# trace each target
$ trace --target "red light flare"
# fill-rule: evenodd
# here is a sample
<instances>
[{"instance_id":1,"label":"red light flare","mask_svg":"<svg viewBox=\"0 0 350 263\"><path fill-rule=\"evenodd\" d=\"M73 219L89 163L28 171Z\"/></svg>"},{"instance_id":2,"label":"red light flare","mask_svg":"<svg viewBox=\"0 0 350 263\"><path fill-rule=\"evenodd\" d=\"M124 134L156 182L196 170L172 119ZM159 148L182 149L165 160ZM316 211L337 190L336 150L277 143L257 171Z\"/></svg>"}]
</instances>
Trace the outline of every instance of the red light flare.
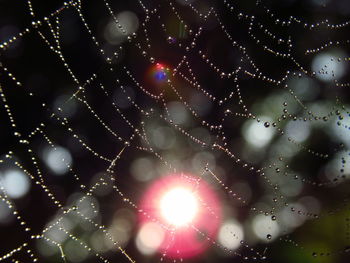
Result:
<instances>
[{"instance_id":1,"label":"red light flare","mask_svg":"<svg viewBox=\"0 0 350 263\"><path fill-rule=\"evenodd\" d=\"M144 84L145 89L155 95L157 95L163 92L164 92L164 87L166 87L168 79L171 77L171 71L169 66L163 63L155 63L150 66L147 70L145 74L144 80L145 86Z\"/></svg>"},{"instance_id":2,"label":"red light flare","mask_svg":"<svg viewBox=\"0 0 350 263\"><path fill-rule=\"evenodd\" d=\"M159 252L170 258L188 258L193 257L202 253L212 244L212 240L216 238L217 233L221 220L221 208L219 200L217 196L209 184L200 178L191 175L179 174L173 174L160 178L153 183L144 194L139 207L143 212L139 216L140 227L145 224L155 220L164 226L164 237L158 249ZM184 189L192 193L196 199L198 206L195 214L189 223L181 225L176 225L169 223L169 218L164 217L164 209L162 212L162 201L168 193L174 193L174 189ZM178 209L175 204L174 209ZM186 202L182 205L186 206Z\"/></svg>"}]
</instances>

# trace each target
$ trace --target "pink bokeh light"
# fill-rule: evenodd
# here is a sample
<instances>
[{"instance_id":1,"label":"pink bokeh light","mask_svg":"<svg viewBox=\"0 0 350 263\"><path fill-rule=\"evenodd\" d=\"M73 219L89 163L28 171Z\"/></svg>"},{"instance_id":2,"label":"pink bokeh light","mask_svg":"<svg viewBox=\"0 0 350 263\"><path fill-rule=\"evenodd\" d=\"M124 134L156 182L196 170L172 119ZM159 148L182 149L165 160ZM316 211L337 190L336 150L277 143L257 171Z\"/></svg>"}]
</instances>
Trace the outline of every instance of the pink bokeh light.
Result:
<instances>
[{"instance_id":1,"label":"pink bokeh light","mask_svg":"<svg viewBox=\"0 0 350 263\"><path fill-rule=\"evenodd\" d=\"M144 212L140 214L139 221L140 227L150 222L157 222L164 230L164 237L157 251L169 258L190 258L201 254L210 246L215 239L221 222L221 208L219 200L216 194L209 184L201 178L186 174L172 174L158 179L152 183L143 196L141 200L139 208ZM175 226L169 223L162 214L160 202L166 193L176 188L180 188L189 190L194 194L197 200L198 206L196 213L192 220L186 224L181 226Z\"/></svg>"}]
</instances>

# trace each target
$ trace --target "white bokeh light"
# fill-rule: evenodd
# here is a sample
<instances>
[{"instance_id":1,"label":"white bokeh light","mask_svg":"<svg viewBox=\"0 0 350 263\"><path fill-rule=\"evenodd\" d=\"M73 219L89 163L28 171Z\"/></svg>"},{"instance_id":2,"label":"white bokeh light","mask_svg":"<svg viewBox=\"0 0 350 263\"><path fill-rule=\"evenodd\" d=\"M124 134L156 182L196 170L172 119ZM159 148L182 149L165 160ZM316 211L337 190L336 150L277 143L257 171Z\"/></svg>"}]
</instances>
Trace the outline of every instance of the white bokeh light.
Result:
<instances>
[{"instance_id":1,"label":"white bokeh light","mask_svg":"<svg viewBox=\"0 0 350 263\"><path fill-rule=\"evenodd\" d=\"M316 73L316 77L321 80L326 82L341 78L344 74L345 72L346 66L343 61L338 61L338 57L342 57L345 55L341 52L338 52L333 54L329 53L323 53L319 54L313 59L312 64L312 70Z\"/></svg>"},{"instance_id":2,"label":"white bokeh light","mask_svg":"<svg viewBox=\"0 0 350 263\"><path fill-rule=\"evenodd\" d=\"M308 122L293 121L289 121L286 126L285 131L286 129L286 134L287 136L292 138L294 141L299 143L303 142L309 137L310 133L310 123Z\"/></svg>"},{"instance_id":3,"label":"white bokeh light","mask_svg":"<svg viewBox=\"0 0 350 263\"><path fill-rule=\"evenodd\" d=\"M29 191L30 187L30 181L27 175L22 172L23 171L17 170L7 170L1 177L1 183L5 190L7 195L11 198L17 199L23 197Z\"/></svg>"},{"instance_id":4,"label":"white bokeh light","mask_svg":"<svg viewBox=\"0 0 350 263\"><path fill-rule=\"evenodd\" d=\"M105 38L109 43L114 45L122 43L126 38L129 35L136 32L138 30L139 24L139 20L137 16L134 12L128 11L124 11L119 13L115 16L118 22L117 24L116 21L112 19L110 21L105 28L104 35Z\"/></svg>"},{"instance_id":5,"label":"white bokeh light","mask_svg":"<svg viewBox=\"0 0 350 263\"><path fill-rule=\"evenodd\" d=\"M137 235L136 240L136 245L140 252L145 255L151 255L155 253L162 243L164 239L165 234L163 229L162 229L160 225L153 222L148 222L143 225Z\"/></svg>"},{"instance_id":6,"label":"white bokeh light","mask_svg":"<svg viewBox=\"0 0 350 263\"><path fill-rule=\"evenodd\" d=\"M175 226L182 226L190 222L195 216L197 212L198 208L197 200L194 194L190 190L183 188L175 188L165 193L160 202L160 208L162 216L171 224Z\"/></svg>"},{"instance_id":7,"label":"white bokeh light","mask_svg":"<svg viewBox=\"0 0 350 263\"><path fill-rule=\"evenodd\" d=\"M148 181L156 177L156 165L155 165L153 160L149 158L141 157L143 158L139 158L134 161L133 162L130 169L132 175L135 179L139 181L144 182Z\"/></svg>"},{"instance_id":8,"label":"white bokeh light","mask_svg":"<svg viewBox=\"0 0 350 263\"><path fill-rule=\"evenodd\" d=\"M280 231L278 223L276 221L272 221L271 218L264 215L258 215L256 216L255 216L252 222L252 228L256 236L261 240L265 242L268 242L277 238Z\"/></svg>"},{"instance_id":9,"label":"white bokeh light","mask_svg":"<svg viewBox=\"0 0 350 263\"><path fill-rule=\"evenodd\" d=\"M295 204L290 204L290 207L284 207L282 211L280 213L279 217L284 225L289 228L295 228L300 226L304 223L307 218L308 217L304 214L300 214L296 211L307 211L307 210L303 205L298 203L293 203ZM292 206L294 211L290 210Z\"/></svg>"},{"instance_id":10,"label":"white bokeh light","mask_svg":"<svg viewBox=\"0 0 350 263\"><path fill-rule=\"evenodd\" d=\"M175 101L168 103L167 108L168 106L168 112L170 116L170 118L173 122L175 124L186 124L189 118L188 112L184 105L181 102Z\"/></svg>"},{"instance_id":11,"label":"white bokeh light","mask_svg":"<svg viewBox=\"0 0 350 263\"><path fill-rule=\"evenodd\" d=\"M235 221L231 220L230 220L226 222L221 226L221 227L218 234L218 240L221 245L228 249L232 250L236 249L240 246L241 242L244 238L244 233L242 228L240 224Z\"/></svg>"},{"instance_id":12,"label":"white bokeh light","mask_svg":"<svg viewBox=\"0 0 350 263\"><path fill-rule=\"evenodd\" d=\"M320 92L320 88L316 81L314 79L307 77L293 77L289 79L287 83L289 87L293 90L295 95L301 98L303 98L303 101L310 101L314 100L318 96ZM297 75L300 72L296 72Z\"/></svg>"},{"instance_id":13,"label":"white bokeh light","mask_svg":"<svg viewBox=\"0 0 350 263\"><path fill-rule=\"evenodd\" d=\"M164 126L159 126L153 130L150 136L150 139L153 144L158 148L164 150L169 149L175 145L176 139L175 133L171 128Z\"/></svg>"},{"instance_id":14,"label":"white bokeh light","mask_svg":"<svg viewBox=\"0 0 350 263\"><path fill-rule=\"evenodd\" d=\"M260 148L266 146L271 140L272 139L275 132L273 128L270 127L266 128L262 122L258 122L254 120L250 120L245 123L243 127L243 136L248 143L257 148ZM267 122L271 122L271 119L267 117L261 117L261 119L266 121Z\"/></svg>"},{"instance_id":15,"label":"white bokeh light","mask_svg":"<svg viewBox=\"0 0 350 263\"><path fill-rule=\"evenodd\" d=\"M58 146L54 148L49 147L45 148L43 152L43 158L46 164L54 173L58 175L62 175L69 171L69 166L71 166L72 162L72 157L69 151L62 147Z\"/></svg>"}]
</instances>

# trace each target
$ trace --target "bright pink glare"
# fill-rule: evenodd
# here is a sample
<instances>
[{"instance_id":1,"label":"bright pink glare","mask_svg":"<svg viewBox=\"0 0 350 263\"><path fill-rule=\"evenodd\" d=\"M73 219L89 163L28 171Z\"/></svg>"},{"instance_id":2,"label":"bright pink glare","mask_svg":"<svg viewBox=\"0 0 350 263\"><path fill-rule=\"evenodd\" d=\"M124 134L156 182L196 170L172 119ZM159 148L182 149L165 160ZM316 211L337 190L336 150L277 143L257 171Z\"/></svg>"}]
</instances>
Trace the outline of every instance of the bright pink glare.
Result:
<instances>
[{"instance_id":1,"label":"bright pink glare","mask_svg":"<svg viewBox=\"0 0 350 263\"><path fill-rule=\"evenodd\" d=\"M165 253L168 258L188 258L200 254L210 246L215 238L221 221L221 207L217 196L209 184L197 177L191 175L179 174L172 174L161 178L154 182L148 189L141 200L140 209L144 212L140 214L140 228L144 225L151 222L158 222L162 227L164 231L160 244L157 250L161 253Z\"/></svg>"}]
</instances>

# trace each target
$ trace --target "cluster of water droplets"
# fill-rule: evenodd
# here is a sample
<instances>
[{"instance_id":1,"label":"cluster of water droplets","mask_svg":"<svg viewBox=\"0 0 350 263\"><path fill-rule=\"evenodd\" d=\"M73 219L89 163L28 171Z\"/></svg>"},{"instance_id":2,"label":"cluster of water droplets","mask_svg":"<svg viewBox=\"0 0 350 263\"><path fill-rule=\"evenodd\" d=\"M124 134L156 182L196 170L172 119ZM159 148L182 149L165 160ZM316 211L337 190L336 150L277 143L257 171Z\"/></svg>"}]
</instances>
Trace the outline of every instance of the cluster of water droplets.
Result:
<instances>
[{"instance_id":1,"label":"cluster of water droplets","mask_svg":"<svg viewBox=\"0 0 350 263\"><path fill-rule=\"evenodd\" d=\"M211 244L212 253L223 258L230 256L249 261L276 259L276 246L287 247L289 252L319 258L341 259L348 254L350 229L347 194L348 178L350 111L346 97L349 84L346 80L349 58L346 49L350 41L346 39L328 40L312 47L299 47L299 31L317 38L321 32L345 38L341 33L349 27L349 21L333 23L327 19L311 22L293 15L282 18L258 0L246 8L235 1L223 1L218 4L207 1L162 1L152 4L140 0L130 5L126 11L106 0L98 4L104 16L100 23L92 21L91 6L80 0L68 1L45 16L37 16L37 7L27 0L27 12L32 22L0 43L0 94L6 132L12 143L11 148L2 148L0 191L0 223L23 232L21 244L11 250L1 251L0 261L20 262L17 257L35 262L60 257L63 262L80 262L91 258L104 262L112 262L115 256L136 263L140 257L136 252L164 261L168 260L166 253L157 256L158 242L149 237L160 229L169 230L155 218L149 218L156 224L137 230L137 214L145 214L138 206L137 191L145 190L145 185L155 179L170 173L189 172L210 183L221 196L224 209L223 222L216 239L210 238L193 224L199 236ZM30 47L39 58L39 49L31 41L45 47L57 65L55 75L70 87L56 92L63 94L52 99L42 90L29 87L25 71L16 68L21 58L6 56L19 44ZM76 41L72 34L68 40L62 34L67 12L76 19L81 33L92 46L99 65L76 63L75 49L68 43ZM336 245L327 245L327 233L321 234L324 244L318 245L314 228L329 221L346 229ZM31 220L23 200L40 194L40 201L27 201L52 213L41 227ZM300 235L292 235L305 224L314 224L310 231L311 241ZM22 116L23 108L30 117L30 125L26 125ZM237 37L231 22L245 35ZM330 204L322 204L328 192L331 196ZM186 261L180 255L171 261ZM134 241L137 251L130 245ZM306 166L315 170L300 169ZM205 209L212 209L202 202Z\"/></svg>"}]
</instances>

